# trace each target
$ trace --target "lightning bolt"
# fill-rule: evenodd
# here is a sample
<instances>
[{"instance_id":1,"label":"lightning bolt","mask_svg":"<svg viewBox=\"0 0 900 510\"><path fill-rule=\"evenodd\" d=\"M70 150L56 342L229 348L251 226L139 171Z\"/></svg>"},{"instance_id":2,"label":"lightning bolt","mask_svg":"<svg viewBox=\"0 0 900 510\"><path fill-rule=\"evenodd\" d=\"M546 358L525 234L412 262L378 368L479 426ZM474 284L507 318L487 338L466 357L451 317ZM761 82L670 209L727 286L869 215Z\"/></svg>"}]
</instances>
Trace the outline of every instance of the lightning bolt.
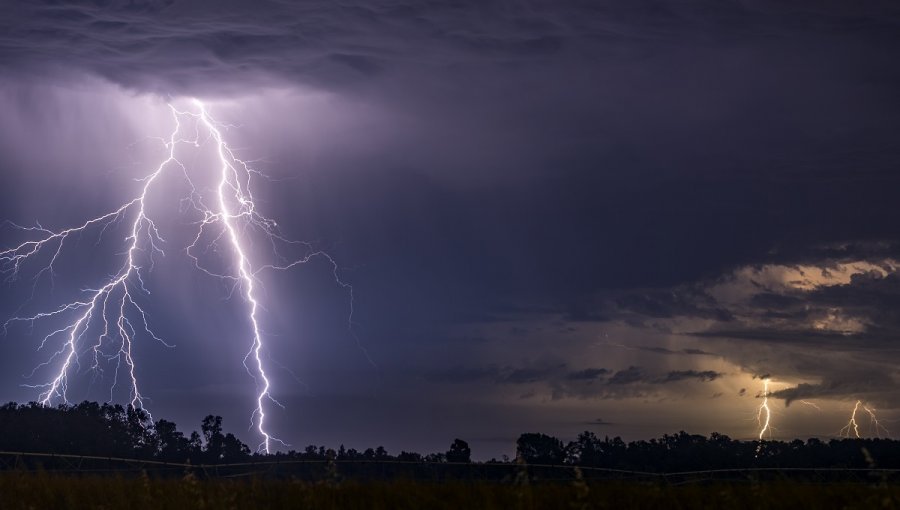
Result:
<instances>
[{"instance_id":1,"label":"lightning bolt","mask_svg":"<svg viewBox=\"0 0 900 510\"><path fill-rule=\"evenodd\" d=\"M767 378L763 380L764 387L762 393L763 397L763 401L757 410L757 418L760 428L758 436L759 440L763 440L764 436L768 435L771 438L771 426L770 428L771 411L768 404L769 388L769 384L770 380Z\"/></svg>"},{"instance_id":2,"label":"lightning bolt","mask_svg":"<svg viewBox=\"0 0 900 510\"><path fill-rule=\"evenodd\" d=\"M875 409L869 406L863 406L864 410L869 414L871 425L877 438L880 434L880 431L884 431L885 435L889 435L890 431L880 424L877 418L875 413Z\"/></svg>"},{"instance_id":3,"label":"lightning bolt","mask_svg":"<svg viewBox=\"0 0 900 510\"><path fill-rule=\"evenodd\" d=\"M154 222L147 214L145 205L150 189L169 163L175 159L176 136L180 127L179 118L175 116L176 127L165 146L169 150L168 158L161 163L154 172L144 178L140 195L111 212L89 220L77 227L52 232L40 226L32 227L15 226L24 231L38 233L40 237L0 252L0 272L8 273L8 281L17 278L22 263L48 248L54 249L50 262L36 273L35 282L45 273L54 274L54 265L61 255L67 239L100 225L100 235L131 210L136 211L129 235L124 239L128 246L124 262L112 278L96 289L84 291L89 295L86 299L68 302L48 312L42 312L29 316L11 318L3 325L4 333L12 322L28 322L33 326L36 321L56 317L72 311L78 312L74 320L44 336L40 343L39 350L57 335L67 335L61 348L52 354L49 360L35 368L32 372L51 363L57 358L62 358L62 363L55 377L49 383L26 386L42 390L38 398L42 404L49 405L55 397L67 404L68 375L72 366L79 364L77 345L86 334L93 319L99 315L104 325L103 331L89 347L94 359L93 368L98 369L104 340L110 338L110 315L119 341L116 352L105 357L117 360L111 395L118 382L118 371L124 361L131 379L130 404L136 408L144 408L144 402L138 386L132 349L132 345L136 332L128 312L134 312L145 332L154 339L170 347L151 331L145 310L135 301L133 295L136 290L148 294L141 270L153 266L153 253L166 254L158 245L164 243ZM139 254L147 249L141 247L141 240L145 240L150 250L148 261L138 261ZM110 313L110 298L118 302L118 313Z\"/></svg>"},{"instance_id":4,"label":"lightning bolt","mask_svg":"<svg viewBox=\"0 0 900 510\"><path fill-rule=\"evenodd\" d=\"M848 423L841 429L840 434L843 437L849 438L851 437L860 438L859 425L855 419L860 407L869 415L872 428L877 438L883 430L885 434L889 434L889 431L879 423L874 408L864 405L861 400L857 400L852 411Z\"/></svg>"},{"instance_id":5,"label":"lightning bolt","mask_svg":"<svg viewBox=\"0 0 900 510\"><path fill-rule=\"evenodd\" d=\"M232 283L232 294L238 290L246 307L246 316L251 332L250 347L243 360L244 367L256 383L257 393L250 421L262 438L258 450L270 453L273 442L282 442L268 432L266 425L267 404L281 405L271 394L271 382L263 362L265 347L258 314L261 305L257 294L258 272L265 270L286 270L320 257L331 264L335 282L349 292L350 304L348 327L352 330L353 295L351 286L340 279L336 261L325 252L313 250L311 244L289 240L281 235L275 222L258 211L251 192L252 177L259 173L235 155L223 136L224 125L214 119L203 102L193 99L192 110L180 110L168 104L175 124L169 138L162 140L168 155L152 173L139 180L142 184L140 194L113 211L88 220L76 227L59 230L8 224L34 238L0 252L0 274L5 274L8 281L17 279L26 262L46 255L50 260L35 273L33 291L42 275L54 278L56 261L63 255L70 238L98 230L98 240L118 223L131 217L123 260L116 271L96 288L83 291L83 297L32 315L12 317L3 326L4 334L12 323L23 322L34 328L36 323L64 318L63 326L53 329L41 339L38 350L62 336L62 346L35 368L31 375L46 366L57 365L56 374L49 382L25 386L39 390L41 404L68 403L67 393L70 375L81 368L80 359L87 354L91 359L90 370L102 375L101 360L115 363L110 401L119 382L119 373L123 368L129 379L129 405L146 410L144 398L139 388L133 345L139 336L144 336L173 349L151 329L148 315L139 297L151 295L145 284L146 274L154 269L154 256L165 256L165 240L148 212L147 203L156 185L165 174L175 172L189 185L190 193L181 200L201 218L193 242L184 250L199 271ZM213 195L209 203L186 166L175 155L179 146L198 147L207 142L214 144L218 167ZM254 267L241 235L250 226L265 234L280 262ZM206 244L206 251L220 242L227 242L234 266L231 273L214 271L202 264L200 248L209 234L214 238ZM307 252L298 259L287 260L278 253L277 244L303 245Z\"/></svg>"},{"instance_id":6,"label":"lightning bolt","mask_svg":"<svg viewBox=\"0 0 900 510\"><path fill-rule=\"evenodd\" d=\"M851 432L856 438L860 437L858 425L856 421L856 415L861 404L861 401L858 400L855 405L852 411L851 416L849 420L847 425L841 429L841 435L845 437L850 437Z\"/></svg>"},{"instance_id":7,"label":"lightning bolt","mask_svg":"<svg viewBox=\"0 0 900 510\"><path fill-rule=\"evenodd\" d=\"M813 408L819 411L821 411L822 410L820 406L819 406L813 402L805 400L800 400L799 402L803 404Z\"/></svg>"}]
</instances>

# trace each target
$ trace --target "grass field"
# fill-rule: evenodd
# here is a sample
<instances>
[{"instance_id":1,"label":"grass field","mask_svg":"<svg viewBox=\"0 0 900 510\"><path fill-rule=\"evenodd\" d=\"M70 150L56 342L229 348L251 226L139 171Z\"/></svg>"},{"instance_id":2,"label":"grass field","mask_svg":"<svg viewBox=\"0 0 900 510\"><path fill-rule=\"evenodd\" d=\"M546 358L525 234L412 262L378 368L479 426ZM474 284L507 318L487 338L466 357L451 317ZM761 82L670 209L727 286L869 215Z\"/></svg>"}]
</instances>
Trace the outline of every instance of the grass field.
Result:
<instances>
[{"instance_id":1,"label":"grass field","mask_svg":"<svg viewBox=\"0 0 900 510\"><path fill-rule=\"evenodd\" d=\"M0 509L226 509L438 509L443 508L476 509L668 509L691 508L720 509L878 508L883 509L900 508L900 485L852 483L816 484L784 481L750 482L715 482L669 485L658 482L605 482L588 484L577 480L569 483L515 484L445 482L439 483L405 481L329 484L284 480L201 480L190 475L180 478L155 479L147 476L119 477L113 476L55 475L43 473L0 472Z\"/></svg>"}]
</instances>

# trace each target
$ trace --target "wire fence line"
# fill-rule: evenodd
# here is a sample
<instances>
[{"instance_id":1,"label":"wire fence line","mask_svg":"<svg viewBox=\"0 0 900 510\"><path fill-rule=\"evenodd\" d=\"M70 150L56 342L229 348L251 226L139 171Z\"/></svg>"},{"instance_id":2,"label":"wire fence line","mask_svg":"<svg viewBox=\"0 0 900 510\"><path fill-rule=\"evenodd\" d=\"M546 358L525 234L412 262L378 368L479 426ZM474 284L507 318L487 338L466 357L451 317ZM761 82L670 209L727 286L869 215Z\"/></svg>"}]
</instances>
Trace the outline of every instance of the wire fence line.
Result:
<instances>
[{"instance_id":1,"label":"wire fence line","mask_svg":"<svg viewBox=\"0 0 900 510\"><path fill-rule=\"evenodd\" d=\"M516 470L525 468L574 472L576 466L548 464L527 464L488 462L436 462L370 459L287 459L257 460L235 463L216 463L212 464L164 461L132 458L31 452L0 451L0 459L6 459L2 466L7 468L24 467L29 466L20 464L16 467L15 460L28 458L67 461L69 468L53 470L60 471L72 470L73 462L79 463L74 469L78 471L121 471L122 468L91 469L83 467L83 461L95 461L121 464L137 470L149 468L188 470L196 470L214 474L221 471L239 468L265 468L299 466L313 466L317 467L338 466L402 467L419 468L444 468L468 470L474 471L480 468ZM660 473L632 470L585 466L576 468L583 471L635 477L652 477L664 475Z\"/></svg>"},{"instance_id":2,"label":"wire fence line","mask_svg":"<svg viewBox=\"0 0 900 510\"><path fill-rule=\"evenodd\" d=\"M722 481L783 480L800 480L810 482L900 482L900 469L886 468L796 467L754 467L662 472L589 466L487 462L433 462L369 459L292 459L266 458L234 463L190 463L120 457L9 451L0 451L0 470L65 474L108 474L138 472L153 472L164 476L193 473L209 478L236 479L252 477L279 478L287 477L320 481L387 479L408 479L420 481L462 480L473 481L518 482L522 480L552 482L581 480L592 481L628 481L676 484Z\"/></svg>"}]
</instances>

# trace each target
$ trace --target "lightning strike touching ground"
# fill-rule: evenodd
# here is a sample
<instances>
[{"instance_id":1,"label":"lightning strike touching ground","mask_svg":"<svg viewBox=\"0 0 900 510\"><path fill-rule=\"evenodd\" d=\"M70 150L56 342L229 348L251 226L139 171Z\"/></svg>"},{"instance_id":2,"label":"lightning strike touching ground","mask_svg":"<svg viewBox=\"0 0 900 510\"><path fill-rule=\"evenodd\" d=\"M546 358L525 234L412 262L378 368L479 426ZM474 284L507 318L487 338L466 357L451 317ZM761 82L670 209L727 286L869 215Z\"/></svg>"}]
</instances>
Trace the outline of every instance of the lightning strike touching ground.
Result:
<instances>
[{"instance_id":1,"label":"lightning strike touching ground","mask_svg":"<svg viewBox=\"0 0 900 510\"><path fill-rule=\"evenodd\" d=\"M768 404L769 388L769 384L770 380L767 378L763 380L764 386L762 394L763 400L757 411L757 419L760 426L760 430L758 436L759 440L763 440L764 436L768 435L771 438L771 426L770 428L771 411Z\"/></svg>"},{"instance_id":2,"label":"lightning strike touching ground","mask_svg":"<svg viewBox=\"0 0 900 510\"><path fill-rule=\"evenodd\" d=\"M878 438L883 430L886 435L890 432L878 422L874 408L869 406L865 406L861 400L857 400L852 411L849 421L840 431L840 436L849 438L851 437L860 438L859 424L855 419L860 407L869 415L873 434Z\"/></svg>"},{"instance_id":3,"label":"lightning strike touching ground","mask_svg":"<svg viewBox=\"0 0 900 510\"><path fill-rule=\"evenodd\" d=\"M846 437L851 437L851 432L855 438L860 438L858 423L856 421L856 415L861 404L861 401L858 400L853 408L851 416L846 426L841 429L841 436Z\"/></svg>"},{"instance_id":4,"label":"lightning strike touching ground","mask_svg":"<svg viewBox=\"0 0 900 510\"><path fill-rule=\"evenodd\" d=\"M280 405L271 394L271 382L263 364L264 342L258 315L260 304L256 290L259 272L266 269L285 270L320 257L331 264L335 282L349 292L350 316L348 326L352 326L352 287L340 279L334 259L325 252L313 250L311 244L292 241L280 235L276 222L259 214L250 189L252 177L259 173L237 157L227 144L222 132L226 126L214 120L203 102L193 100L191 110L180 110L169 104L174 126L169 138L163 141L167 156L152 173L139 180L142 184L139 194L116 209L71 228L51 230L39 225L29 227L7 223L32 238L0 252L0 271L10 281L18 279L27 262L39 264L40 257L50 258L36 271L34 289L42 276L54 277L56 263L73 242L67 243L72 238L96 232L98 246L104 234L129 217L123 260L111 276L94 289L83 291L83 297L31 315L12 317L3 326L4 334L13 323L23 322L34 328L37 323L63 321L61 326L51 325L39 344L39 350L60 338L61 346L31 372L31 376L44 367L55 367L55 374L48 382L26 386L40 390L38 398L42 404L68 403L69 379L81 369L81 359L86 356L91 360L89 369L102 377L101 363L114 363L110 402L118 385L119 370L124 369L128 377L128 402L133 408L146 410L144 395L140 392L133 346L140 335L173 349L151 329L149 316L141 300L151 295L145 284L146 275L153 269L155 256L165 256L165 241L150 214L146 203L161 179L169 174L184 180L190 191L182 200L199 218L196 235L185 251L196 269L232 284L232 293L239 291L245 305L251 340L243 365L256 383L257 391L251 419L262 439L258 449L269 454L273 441L278 441L266 428L266 407L268 403ZM180 146L200 148L205 143L214 144L217 163L212 201L204 197L204 189L195 184L197 178L175 153ZM259 230L269 241L279 262L254 268L243 237L248 229ZM199 249L204 242L207 250L224 239L233 258L231 271L217 271L204 266ZM304 247L306 254L292 261L278 254L277 243Z\"/></svg>"}]
</instances>

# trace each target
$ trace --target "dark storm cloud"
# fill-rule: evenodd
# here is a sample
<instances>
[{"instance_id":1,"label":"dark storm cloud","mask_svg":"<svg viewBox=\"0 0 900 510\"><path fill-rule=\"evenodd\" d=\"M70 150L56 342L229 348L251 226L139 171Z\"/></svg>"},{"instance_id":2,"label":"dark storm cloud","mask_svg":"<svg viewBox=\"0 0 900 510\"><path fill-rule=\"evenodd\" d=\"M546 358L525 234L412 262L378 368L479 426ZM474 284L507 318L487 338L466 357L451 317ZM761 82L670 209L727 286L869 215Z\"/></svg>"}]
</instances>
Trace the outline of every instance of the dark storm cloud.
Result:
<instances>
[{"instance_id":1,"label":"dark storm cloud","mask_svg":"<svg viewBox=\"0 0 900 510\"><path fill-rule=\"evenodd\" d=\"M699 370L682 370L678 371L671 371L663 378L657 380L657 384L664 384L672 382L695 379L704 382L709 382L717 379L723 375L722 373L709 370L697 371Z\"/></svg>"},{"instance_id":2,"label":"dark storm cloud","mask_svg":"<svg viewBox=\"0 0 900 510\"><path fill-rule=\"evenodd\" d=\"M874 372L854 373L848 371L847 373L830 373L823 382L817 384L803 383L796 386L771 392L770 397L784 399L786 407L796 400L826 398L835 398L839 399L854 398L872 401L892 407L897 406L900 402L893 389L897 383L895 379L883 373Z\"/></svg>"},{"instance_id":3,"label":"dark storm cloud","mask_svg":"<svg viewBox=\"0 0 900 510\"><path fill-rule=\"evenodd\" d=\"M584 422L584 425L596 426L600 426L604 427L609 426L616 425L616 423L605 420L602 418L598 418L590 421Z\"/></svg>"},{"instance_id":4,"label":"dark storm cloud","mask_svg":"<svg viewBox=\"0 0 900 510\"><path fill-rule=\"evenodd\" d=\"M660 385L677 382L691 380L696 380L702 382L710 382L719 378L725 374L710 370L681 370L671 371L661 377L648 375L641 367L632 366L617 372L606 382L610 385L628 385L638 383L642 383Z\"/></svg>"},{"instance_id":5,"label":"dark storm cloud","mask_svg":"<svg viewBox=\"0 0 900 510\"><path fill-rule=\"evenodd\" d=\"M675 355L676 354L680 354L682 353L687 355L710 356L715 356L715 354L710 352L705 351L700 349L691 348L687 348L680 351L674 351Z\"/></svg>"},{"instance_id":6,"label":"dark storm cloud","mask_svg":"<svg viewBox=\"0 0 900 510\"><path fill-rule=\"evenodd\" d=\"M435 382L460 383L483 382L490 382L498 384L507 384L520 385L540 382L542 383L556 381L593 381L602 378L611 371L604 368L588 368L570 371L565 363L550 364L542 363L537 363L531 366L523 367L498 366L494 365L483 367L468 367L460 366L426 375L426 379Z\"/></svg>"},{"instance_id":7,"label":"dark storm cloud","mask_svg":"<svg viewBox=\"0 0 900 510\"><path fill-rule=\"evenodd\" d=\"M692 333L693 336L711 338L723 338L741 340L753 340L773 344L814 346L842 350L847 348L848 335L840 332L830 331L818 331L811 328L803 329L768 327L736 329L712 329L708 331ZM881 349L880 345L863 344L860 348L869 349Z\"/></svg>"},{"instance_id":8,"label":"dark storm cloud","mask_svg":"<svg viewBox=\"0 0 900 510\"><path fill-rule=\"evenodd\" d=\"M639 345L635 346L605 342L598 344L601 345L619 348L662 355L683 356L715 356L717 354L700 349L694 348L684 348L679 350L675 350L659 346L653 346Z\"/></svg>"},{"instance_id":9,"label":"dark storm cloud","mask_svg":"<svg viewBox=\"0 0 900 510\"><path fill-rule=\"evenodd\" d=\"M514 369L502 375L498 382L512 384L529 384L545 380L549 376L558 370L563 368L566 365L561 365L555 368L539 369L541 368L520 368Z\"/></svg>"},{"instance_id":10,"label":"dark storm cloud","mask_svg":"<svg viewBox=\"0 0 900 510\"><path fill-rule=\"evenodd\" d=\"M555 53L571 39L620 38L597 17L603 9L572 1L564 9L535 5L515 7L493 2L456 3L452 2L293 2L270 0L249 3L241 1L195 2L168 0L76 1L8 2L0 26L0 62L21 69L43 71L64 68L95 74L136 89L181 92L217 84L224 88L264 83L271 79L303 82L332 87L374 76L406 62L438 67L475 59L490 62L511 61Z\"/></svg>"},{"instance_id":11,"label":"dark storm cloud","mask_svg":"<svg viewBox=\"0 0 900 510\"><path fill-rule=\"evenodd\" d=\"M893 346L894 340L900 332L900 314L896 311L900 303L900 276L893 267L890 273L854 273L847 284L824 286L811 291L780 294L765 292L755 295L750 299L748 308L743 311L745 328L729 329L727 324L718 325L706 331L693 333L698 336L746 339L789 344L812 344L820 347L844 350L883 350ZM817 321L828 319L838 309L841 315L864 324L859 331L842 330L840 326L815 328Z\"/></svg>"},{"instance_id":12,"label":"dark storm cloud","mask_svg":"<svg viewBox=\"0 0 900 510\"><path fill-rule=\"evenodd\" d=\"M636 383L642 381L644 378L644 371L639 367L631 366L626 369L615 372L608 380L607 384L612 385L624 385Z\"/></svg>"},{"instance_id":13,"label":"dark storm cloud","mask_svg":"<svg viewBox=\"0 0 900 510\"><path fill-rule=\"evenodd\" d=\"M775 2L614 3L567 0L552 2L367 2L290 2L281 0L196 2L172 0L15 0L6 4L0 27L0 64L22 70L45 71L66 68L95 74L136 89L178 92L215 84L224 87L257 83L269 78L333 86L375 76L395 66L410 63L443 66L476 60L493 63L545 57L573 47L593 50L598 58L611 59L673 40L707 44L727 44L764 35L768 38L791 37L798 33L852 33L889 34L898 17L897 7L875 2L854 8L836 3L807 2L787 10Z\"/></svg>"},{"instance_id":14,"label":"dark storm cloud","mask_svg":"<svg viewBox=\"0 0 900 510\"><path fill-rule=\"evenodd\" d=\"M572 372L566 375L566 379L571 380L594 380L603 376L609 373L609 370L602 368L590 368Z\"/></svg>"},{"instance_id":15,"label":"dark storm cloud","mask_svg":"<svg viewBox=\"0 0 900 510\"><path fill-rule=\"evenodd\" d=\"M615 371L604 368L586 368L572 371L566 364L547 365L539 363L531 366L518 368L493 366L473 368L459 367L427 375L426 380L435 383L468 384L480 384L529 386L537 390L525 393L522 398L531 398L540 394L539 390L545 390L554 399L573 397L581 399L619 399L659 392L664 390L651 387L686 381L710 382L724 375L714 371L682 370L670 371L661 375L650 373L642 367L632 366Z\"/></svg>"},{"instance_id":16,"label":"dark storm cloud","mask_svg":"<svg viewBox=\"0 0 900 510\"><path fill-rule=\"evenodd\" d=\"M733 317L726 309L715 306L714 300L707 296L700 294L689 294L670 292L656 292L640 294L629 294L616 300L617 307L623 310L627 310L639 316L652 318L692 317L712 319L721 322L729 322Z\"/></svg>"}]
</instances>

